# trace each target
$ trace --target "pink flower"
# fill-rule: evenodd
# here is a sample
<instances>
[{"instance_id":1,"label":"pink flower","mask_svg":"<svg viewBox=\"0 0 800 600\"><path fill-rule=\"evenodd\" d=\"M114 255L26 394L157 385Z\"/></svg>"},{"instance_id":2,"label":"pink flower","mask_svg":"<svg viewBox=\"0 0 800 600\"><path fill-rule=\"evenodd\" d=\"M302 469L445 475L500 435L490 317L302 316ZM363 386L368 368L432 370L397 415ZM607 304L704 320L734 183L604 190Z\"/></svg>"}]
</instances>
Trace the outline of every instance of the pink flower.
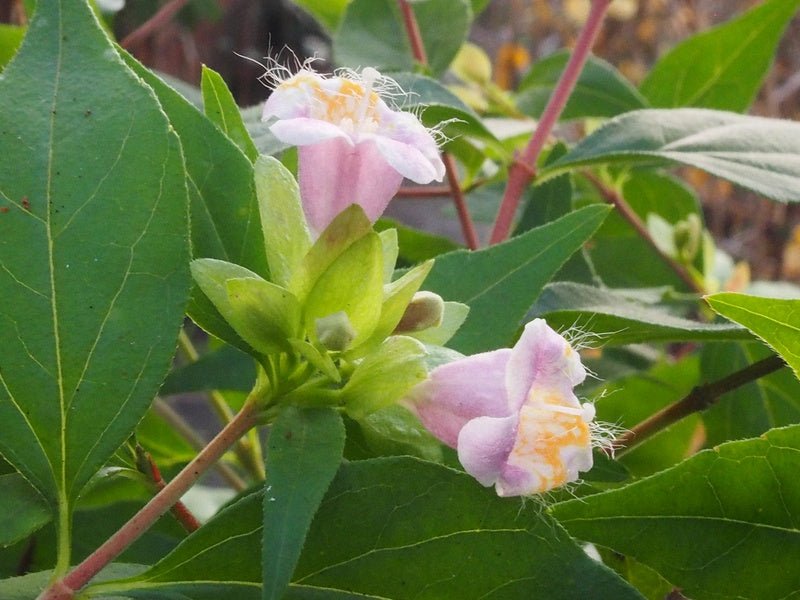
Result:
<instances>
[{"instance_id":1,"label":"pink flower","mask_svg":"<svg viewBox=\"0 0 800 600\"><path fill-rule=\"evenodd\" d=\"M399 188L404 177L420 184L443 180L444 170L436 142L430 133L413 114L392 110L376 91L376 86L386 86L389 81L372 68L365 68L359 77L354 72L326 78L306 68L278 83L265 105L262 119L277 118L270 130L280 141L299 146L299 182L305 214L311 228L318 234L343 210L351 204L359 204L373 222L379 217Z\"/></svg>"},{"instance_id":2,"label":"pink flower","mask_svg":"<svg viewBox=\"0 0 800 600\"><path fill-rule=\"evenodd\" d=\"M499 496L515 496L541 493L577 479L579 473L592 468L592 437L590 425L594 417L594 405L579 402L572 389L587 376L578 354L563 337L550 328L543 320L537 319L527 324L521 337L513 349L504 349L470 356L435 368L428 379L414 388L408 400L426 428L444 443L457 449L460 462L468 473L485 486L494 485Z\"/></svg>"}]
</instances>

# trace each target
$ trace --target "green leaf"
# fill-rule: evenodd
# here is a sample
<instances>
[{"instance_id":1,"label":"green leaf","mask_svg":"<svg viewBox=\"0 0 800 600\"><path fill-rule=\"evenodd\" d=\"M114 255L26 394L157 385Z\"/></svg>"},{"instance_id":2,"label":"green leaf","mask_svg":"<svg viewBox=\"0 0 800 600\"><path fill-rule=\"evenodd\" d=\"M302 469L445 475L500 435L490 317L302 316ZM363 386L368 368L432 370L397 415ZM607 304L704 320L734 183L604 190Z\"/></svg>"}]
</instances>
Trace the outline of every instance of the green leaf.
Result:
<instances>
[{"instance_id":1,"label":"green leaf","mask_svg":"<svg viewBox=\"0 0 800 600\"><path fill-rule=\"evenodd\" d=\"M39 594L51 580L53 573L49 571L42 571L0 581L0 596L5 600L30 600ZM142 570L140 565L112 563L97 576L99 580L123 577ZM104 600L102 597L97 600Z\"/></svg>"},{"instance_id":2,"label":"green leaf","mask_svg":"<svg viewBox=\"0 0 800 600\"><path fill-rule=\"evenodd\" d=\"M368 65L387 71L411 71L415 64L397 3L393 0L353 0L348 7L340 27L333 40L333 48L335 63L356 68ZM412 5L420 30L430 67L434 74L441 74L455 57L469 30L472 19L471 5L467 0L417 0Z\"/></svg>"},{"instance_id":3,"label":"green leaf","mask_svg":"<svg viewBox=\"0 0 800 600\"><path fill-rule=\"evenodd\" d=\"M347 430L347 440L344 454L347 460L360 460L382 456L413 456L435 462L442 462L442 444L427 431L416 416L399 404L394 404L367 415L363 419L357 420L346 419L345 423Z\"/></svg>"},{"instance_id":4,"label":"green leaf","mask_svg":"<svg viewBox=\"0 0 800 600\"><path fill-rule=\"evenodd\" d=\"M70 510L84 486L129 435L146 410L168 369L189 289L187 197L181 147L151 92L123 65L84 1L43 2L31 24L25 43L0 80L4 109L0 115L0 151L14 160L1 161L0 176L0 250L0 420L3 424L0 451L59 513L59 569L69 560Z\"/></svg>"},{"instance_id":5,"label":"green leaf","mask_svg":"<svg viewBox=\"0 0 800 600\"><path fill-rule=\"evenodd\" d=\"M541 178L548 178L578 167L608 163L630 163L672 161L696 167L773 199L785 202L800 201L800 124L784 120L740 115L719 111L685 108L668 110L640 110L621 115L611 120L583 140L566 155L540 172Z\"/></svg>"},{"instance_id":6,"label":"green leaf","mask_svg":"<svg viewBox=\"0 0 800 600\"><path fill-rule=\"evenodd\" d=\"M347 7L351 0L291 0L296 4L302 7L310 13L322 23L328 30L333 31L337 28Z\"/></svg>"},{"instance_id":7,"label":"green leaf","mask_svg":"<svg viewBox=\"0 0 800 600\"><path fill-rule=\"evenodd\" d=\"M560 118L564 120L570 120L591 117L612 117L622 113L648 107L647 100L610 64L594 56L590 56L577 82L574 90ZM570 56L570 51L563 50L552 54L534 64L520 83L517 104L520 111L535 118L539 118L551 95L563 71Z\"/></svg>"},{"instance_id":8,"label":"green leaf","mask_svg":"<svg viewBox=\"0 0 800 600\"><path fill-rule=\"evenodd\" d=\"M399 249L399 258L405 263L410 265L420 263L445 253L456 250L460 247L450 239L411 228L387 218L382 218L375 223L375 230L381 232L390 228L396 230Z\"/></svg>"},{"instance_id":9,"label":"green leaf","mask_svg":"<svg viewBox=\"0 0 800 600\"><path fill-rule=\"evenodd\" d=\"M753 338L746 329L732 324L716 324L690 320L672 314L667 306L649 305L638 301L624 292L567 282L558 282L547 285L532 310L530 316L543 316L556 330L564 330L574 325L597 336L603 345L675 341L749 340Z\"/></svg>"},{"instance_id":10,"label":"green leaf","mask_svg":"<svg viewBox=\"0 0 800 600\"><path fill-rule=\"evenodd\" d=\"M660 410L686 396L699 381L699 367L697 357L692 356L672 364L658 364L651 368L606 384L599 390L593 390L592 395L596 397L597 418L599 422L613 423L625 428L631 428ZM691 415L624 453L618 460L635 476L644 476L680 462L688 452L700 420L697 415Z\"/></svg>"},{"instance_id":11,"label":"green leaf","mask_svg":"<svg viewBox=\"0 0 800 600\"><path fill-rule=\"evenodd\" d=\"M749 107L769 70L778 44L787 25L800 6L800 0L768 0L735 19L685 40L659 59L641 85L641 91L654 107L667 107L691 106L743 112Z\"/></svg>"},{"instance_id":12,"label":"green leaf","mask_svg":"<svg viewBox=\"0 0 800 600\"><path fill-rule=\"evenodd\" d=\"M728 292L708 295L705 299L715 312L747 328L779 354L793 370L796 376L800 379L800 310L800 300L792 299L777 299Z\"/></svg>"},{"instance_id":13,"label":"green leaf","mask_svg":"<svg viewBox=\"0 0 800 600\"><path fill-rule=\"evenodd\" d=\"M259 154L244 124L240 110L227 86L221 76L215 71L203 65L201 84L204 111L206 116L215 124L241 149L251 162L255 161Z\"/></svg>"},{"instance_id":14,"label":"green leaf","mask_svg":"<svg viewBox=\"0 0 800 600\"><path fill-rule=\"evenodd\" d=\"M190 200L192 240L192 251L195 258L216 258L241 265L264 277L269 275L253 178L253 165L236 145L207 118L177 92L129 55L123 53L123 57L130 68L152 88L180 139L184 151Z\"/></svg>"},{"instance_id":15,"label":"green leaf","mask_svg":"<svg viewBox=\"0 0 800 600\"><path fill-rule=\"evenodd\" d=\"M362 419L367 415L395 403L412 387L427 378L427 371L424 360L425 352L424 346L417 340L404 336L391 336L367 356L358 364L348 382L342 390L341 400L350 416L356 419Z\"/></svg>"},{"instance_id":16,"label":"green leaf","mask_svg":"<svg viewBox=\"0 0 800 600\"><path fill-rule=\"evenodd\" d=\"M800 465L800 426L769 431L763 438L725 444L699 454L671 469L620 489L556 505L551 513L576 537L608 547L653 568L690 597L700 600L750 599L776 600L795 596L800 586L800 534L796 518L800 511L800 485L796 476Z\"/></svg>"},{"instance_id":17,"label":"green leaf","mask_svg":"<svg viewBox=\"0 0 800 600\"><path fill-rule=\"evenodd\" d=\"M589 239L609 212L608 206L594 205L571 213L549 224L529 231L507 242L483 250L472 252L463 250L439 256L423 287L446 298L470 305L470 312L466 320L449 344L453 348L466 354L490 350L510 343L524 316L547 282L576 250Z\"/></svg>"},{"instance_id":18,"label":"green leaf","mask_svg":"<svg viewBox=\"0 0 800 600\"><path fill-rule=\"evenodd\" d=\"M16 53L24 37L26 29L23 27L5 24L0 24L0 73L4 69Z\"/></svg>"},{"instance_id":19,"label":"green leaf","mask_svg":"<svg viewBox=\"0 0 800 600\"><path fill-rule=\"evenodd\" d=\"M292 351L288 340L299 336L302 310L296 298L285 289L262 279L248 278L228 279L225 284L231 308L230 321L235 330L255 349L264 354L273 354Z\"/></svg>"},{"instance_id":20,"label":"green leaf","mask_svg":"<svg viewBox=\"0 0 800 600\"><path fill-rule=\"evenodd\" d=\"M197 391L224 390L242 391L246 392L251 390L254 384L256 375L255 363L250 356L229 345L224 345L218 349L205 354L196 362L185 365L171 371L161 387L160 394L165 395Z\"/></svg>"},{"instance_id":21,"label":"green leaf","mask_svg":"<svg viewBox=\"0 0 800 600\"><path fill-rule=\"evenodd\" d=\"M303 211L298 184L290 172L277 159L262 155L255 163L255 185L263 228L264 242L272 280L279 285L288 285L293 273L311 247L311 237Z\"/></svg>"},{"instance_id":22,"label":"green leaf","mask_svg":"<svg viewBox=\"0 0 800 600\"><path fill-rule=\"evenodd\" d=\"M263 566L263 600L277 600L282 597L292 576L313 518L341 462L345 436L343 423L338 413L332 409L297 409L290 407L283 411L271 429L266 460L267 477L263 505L264 515Z\"/></svg>"},{"instance_id":23,"label":"green leaf","mask_svg":"<svg viewBox=\"0 0 800 600\"><path fill-rule=\"evenodd\" d=\"M723 395L710 407L701 414L706 430L706 445L711 446L727 441L755 437L772 428L800 422L800 383L789 368L785 368L737 388ZM771 351L760 343L747 344L710 344L703 347L701 354L701 369L704 382L716 381L770 355Z\"/></svg>"},{"instance_id":24,"label":"green leaf","mask_svg":"<svg viewBox=\"0 0 800 600\"><path fill-rule=\"evenodd\" d=\"M567 599L584 598L624 600L642 597L601 564L591 560L553 521L542 516L537 504L499 498L490 490L484 489L466 474L438 465L404 457L358 461L342 466L318 512L308 536L293 583L400 600L455 598L466 600L491 597Z\"/></svg>"},{"instance_id":25,"label":"green leaf","mask_svg":"<svg viewBox=\"0 0 800 600\"><path fill-rule=\"evenodd\" d=\"M24 538L46 524L52 517L50 508L44 498L18 473L0 475L0 531L0 547L4 547Z\"/></svg>"}]
</instances>

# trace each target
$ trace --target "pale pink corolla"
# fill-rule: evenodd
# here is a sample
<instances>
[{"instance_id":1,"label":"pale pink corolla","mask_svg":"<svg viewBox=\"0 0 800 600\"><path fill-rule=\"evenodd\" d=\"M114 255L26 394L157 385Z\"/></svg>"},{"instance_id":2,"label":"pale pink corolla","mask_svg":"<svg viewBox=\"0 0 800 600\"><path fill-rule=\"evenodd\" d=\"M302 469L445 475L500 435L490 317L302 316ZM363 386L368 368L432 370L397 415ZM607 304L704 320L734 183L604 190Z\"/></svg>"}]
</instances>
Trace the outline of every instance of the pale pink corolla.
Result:
<instances>
[{"instance_id":1,"label":"pale pink corolla","mask_svg":"<svg viewBox=\"0 0 800 600\"><path fill-rule=\"evenodd\" d=\"M499 496L515 496L541 493L576 480L580 472L590 470L593 464L591 424L594 418L594 406L588 403L581 404L572 389L585 379L586 373L578 354L563 337L549 327L544 320L536 319L527 324L521 337L513 349L504 349L470 356L435 368L428 379L414 388L409 398L411 406L427 429L444 443L457 449L459 459L464 469L484 486L494 485Z\"/></svg>"},{"instance_id":2,"label":"pale pink corolla","mask_svg":"<svg viewBox=\"0 0 800 600\"><path fill-rule=\"evenodd\" d=\"M444 168L435 139L413 114L392 110L376 91L377 87L385 86L387 80L372 68L365 68L360 75L346 73L327 78L305 68L277 84L264 106L263 120L276 119L269 129L279 140L298 147L298 176L303 206L309 226L317 235L343 210L352 203L360 205L372 222L381 215L405 178L420 184L443 180Z\"/></svg>"}]
</instances>

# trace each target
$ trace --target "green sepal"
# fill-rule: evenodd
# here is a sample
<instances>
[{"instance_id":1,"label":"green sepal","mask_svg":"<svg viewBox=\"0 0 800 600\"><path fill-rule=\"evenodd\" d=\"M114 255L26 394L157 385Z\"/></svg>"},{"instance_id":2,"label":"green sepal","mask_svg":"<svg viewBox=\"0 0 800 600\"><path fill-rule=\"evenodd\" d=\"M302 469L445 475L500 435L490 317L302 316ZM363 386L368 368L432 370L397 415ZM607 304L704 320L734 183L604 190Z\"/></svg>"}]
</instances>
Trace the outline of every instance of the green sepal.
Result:
<instances>
[{"instance_id":1,"label":"green sepal","mask_svg":"<svg viewBox=\"0 0 800 600\"><path fill-rule=\"evenodd\" d=\"M296 339L290 339L289 342L294 351L304 357L307 361L321 372L332 380L337 383L341 382L341 376L332 359L328 353L320 350L310 343L304 340Z\"/></svg>"},{"instance_id":2,"label":"green sepal","mask_svg":"<svg viewBox=\"0 0 800 600\"><path fill-rule=\"evenodd\" d=\"M380 319L368 341L360 347L354 347L355 356L362 356L372 348L378 345L392 333L402 318L407 307L414 295L418 291L434 264L432 259L415 267L396 280L383 286L383 301L381 309Z\"/></svg>"},{"instance_id":3,"label":"green sepal","mask_svg":"<svg viewBox=\"0 0 800 600\"><path fill-rule=\"evenodd\" d=\"M322 233L292 274L289 287L301 303L304 303L317 281L328 269L352 244L373 231L369 220L359 205L351 205L336 217Z\"/></svg>"},{"instance_id":4,"label":"green sepal","mask_svg":"<svg viewBox=\"0 0 800 600\"><path fill-rule=\"evenodd\" d=\"M392 228L378 232L381 241L383 252L384 275L383 280L385 284L391 283L395 267L399 254L399 244L398 233L396 229Z\"/></svg>"},{"instance_id":5,"label":"green sepal","mask_svg":"<svg viewBox=\"0 0 800 600\"><path fill-rule=\"evenodd\" d=\"M225 133L228 138L238 146L251 162L256 160L258 156L258 151L245 125L239 108L225 82L219 73L203 65L202 67L201 86L204 114Z\"/></svg>"},{"instance_id":6,"label":"green sepal","mask_svg":"<svg viewBox=\"0 0 800 600\"><path fill-rule=\"evenodd\" d=\"M406 334L426 344L442 346L448 342L455 334L467 318L470 308L468 305L462 303L446 301L444 304L444 310L441 324L421 331L413 332Z\"/></svg>"},{"instance_id":7,"label":"green sepal","mask_svg":"<svg viewBox=\"0 0 800 600\"><path fill-rule=\"evenodd\" d=\"M228 279L225 284L231 311L227 317L237 333L257 351L264 354L271 354L293 351L289 339L297 337L300 333L301 318L302 310L297 300L288 290L262 279L248 278Z\"/></svg>"},{"instance_id":8,"label":"green sepal","mask_svg":"<svg viewBox=\"0 0 800 600\"><path fill-rule=\"evenodd\" d=\"M340 311L344 311L356 332L351 347L356 347L371 336L379 322L382 302L383 255L379 236L372 231L352 244L338 256L318 278L305 299L304 308L304 318L306 330L310 336L315 336L316 320Z\"/></svg>"},{"instance_id":9,"label":"green sepal","mask_svg":"<svg viewBox=\"0 0 800 600\"><path fill-rule=\"evenodd\" d=\"M311 237L303 211L298 184L288 169L276 159L270 156L260 156L255 163L255 185L263 231L266 254L272 280L279 285L286 286L312 246Z\"/></svg>"},{"instance_id":10,"label":"green sepal","mask_svg":"<svg viewBox=\"0 0 800 600\"><path fill-rule=\"evenodd\" d=\"M341 393L341 400L348 414L357 421L363 419L369 414L391 405L401 398L409 389L427 377L427 369L425 365L426 348L415 339L404 336L391 336L358 364Z\"/></svg>"},{"instance_id":11,"label":"green sepal","mask_svg":"<svg viewBox=\"0 0 800 600\"><path fill-rule=\"evenodd\" d=\"M443 462L442 444L427 431L416 416L400 404L395 404L365 416L362 420L347 420L348 436L345 457L351 460L363 459L381 456L396 456L401 455L414 456L430 461Z\"/></svg>"}]
</instances>

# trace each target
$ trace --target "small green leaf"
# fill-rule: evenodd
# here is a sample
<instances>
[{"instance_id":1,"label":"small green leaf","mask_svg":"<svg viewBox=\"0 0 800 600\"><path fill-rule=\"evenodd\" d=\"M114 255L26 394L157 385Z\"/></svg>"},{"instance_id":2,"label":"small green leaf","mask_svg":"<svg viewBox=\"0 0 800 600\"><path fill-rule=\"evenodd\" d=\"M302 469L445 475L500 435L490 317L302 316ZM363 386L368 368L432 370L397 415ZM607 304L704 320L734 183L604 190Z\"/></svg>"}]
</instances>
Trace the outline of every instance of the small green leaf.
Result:
<instances>
[{"instance_id":1,"label":"small green leaf","mask_svg":"<svg viewBox=\"0 0 800 600\"><path fill-rule=\"evenodd\" d=\"M564 330L574 325L597 336L603 345L675 341L749 340L753 338L745 328L730 324L716 324L690 320L674 315L674 309L664 306L646 304L620 291L566 282L556 282L546 286L531 312L531 316L543 316L556 330Z\"/></svg>"},{"instance_id":2,"label":"small green leaf","mask_svg":"<svg viewBox=\"0 0 800 600\"><path fill-rule=\"evenodd\" d=\"M380 237L381 241L383 256L383 267L384 265L383 280L384 284L390 283L393 277L399 253L399 247L397 230L392 228L382 230L375 228Z\"/></svg>"},{"instance_id":3,"label":"small green leaf","mask_svg":"<svg viewBox=\"0 0 800 600\"><path fill-rule=\"evenodd\" d=\"M622 488L554 506L550 511L575 537L608 547L653 568L690 597L700 600L777 600L792 597L800 587L800 534L796 518L800 511L800 482L796 476L800 466L800 425L768 432L763 438L725 444L698 454L673 468Z\"/></svg>"},{"instance_id":4,"label":"small green leaf","mask_svg":"<svg viewBox=\"0 0 800 600\"><path fill-rule=\"evenodd\" d=\"M415 64L397 3L393 0L351 0L338 31L334 37L333 49L335 62L344 66L359 67L367 65L386 71L411 71ZM412 5L420 30L430 67L435 74L441 74L455 57L468 32L472 19L471 6L467 0L417 0Z\"/></svg>"},{"instance_id":5,"label":"small green leaf","mask_svg":"<svg viewBox=\"0 0 800 600\"><path fill-rule=\"evenodd\" d=\"M217 390L246 391L251 390L254 384L256 375L255 362L252 357L227 344L217 349L203 354L198 361L181 366L170 372L160 390L160 395L168 395L189 392Z\"/></svg>"},{"instance_id":6,"label":"small green leaf","mask_svg":"<svg viewBox=\"0 0 800 600\"><path fill-rule=\"evenodd\" d=\"M25 28L19 26L4 24L0 24L0 73L4 69L16 53L25 35Z\"/></svg>"},{"instance_id":7,"label":"small green leaf","mask_svg":"<svg viewBox=\"0 0 800 600\"><path fill-rule=\"evenodd\" d=\"M423 345L415 339L404 336L391 336L361 361L357 366L341 393L341 400L350 416L358 420L371 413L386 407L397 401L412 387L426 378L427 374L424 358L426 353Z\"/></svg>"},{"instance_id":8,"label":"small green leaf","mask_svg":"<svg viewBox=\"0 0 800 600\"><path fill-rule=\"evenodd\" d=\"M707 296L706 300L715 312L747 328L777 352L793 370L796 376L800 379L800 326L800 300L792 299L777 299L727 292Z\"/></svg>"},{"instance_id":9,"label":"small green leaf","mask_svg":"<svg viewBox=\"0 0 800 600\"><path fill-rule=\"evenodd\" d=\"M230 322L239 335L256 350L264 354L272 354L292 351L288 340L299 336L301 319L301 306L293 295L283 288L259 278L235 278L226 280L225 284L231 309L229 316Z\"/></svg>"},{"instance_id":10,"label":"small green leaf","mask_svg":"<svg viewBox=\"0 0 800 600\"><path fill-rule=\"evenodd\" d=\"M417 264L438 256L442 254L456 250L460 247L450 239L411 228L387 218L382 218L375 223L375 229L382 233L390 228L396 231L399 248L399 259L409 265ZM391 266L392 270L396 264L392 262Z\"/></svg>"},{"instance_id":11,"label":"small green leaf","mask_svg":"<svg viewBox=\"0 0 800 600\"><path fill-rule=\"evenodd\" d=\"M244 124L240 110L227 86L221 76L213 70L203 64L202 71L201 88L205 115L215 124L241 149L251 162L255 161L259 154Z\"/></svg>"},{"instance_id":12,"label":"small green leaf","mask_svg":"<svg viewBox=\"0 0 800 600\"><path fill-rule=\"evenodd\" d=\"M547 282L576 250L589 239L609 212L608 206L594 205L575 211L549 224L529 231L507 242L480 251L470 252L463 250L439 256L423 287L440 295L445 299L458 301L470 306L469 316L449 345L465 354L489 350L511 343L526 313Z\"/></svg>"},{"instance_id":13,"label":"small green leaf","mask_svg":"<svg viewBox=\"0 0 800 600\"><path fill-rule=\"evenodd\" d=\"M424 428L417 417L401 405L394 404L372 413L359 420L346 420L347 432L347 443L344 456L349 460L358 460L383 456L413 456L435 462L441 462L443 456L441 443Z\"/></svg>"},{"instance_id":14,"label":"small green leaf","mask_svg":"<svg viewBox=\"0 0 800 600\"><path fill-rule=\"evenodd\" d=\"M291 579L312 520L340 464L344 445L345 433L341 417L334 409L298 409L290 407L283 411L271 429L266 460L267 480L263 499L264 521L263 554L263 600L277 600L282 598Z\"/></svg>"},{"instance_id":15,"label":"small green leaf","mask_svg":"<svg viewBox=\"0 0 800 600\"><path fill-rule=\"evenodd\" d=\"M49 505L38 491L18 473L0 475L0 532L0 547L5 547L29 535L49 522L52 516Z\"/></svg>"},{"instance_id":16,"label":"small green leaf","mask_svg":"<svg viewBox=\"0 0 800 600\"><path fill-rule=\"evenodd\" d=\"M303 211L298 184L290 172L275 158L261 155L255 163L255 182L264 236L264 242L272 280L279 285L287 285L295 270L311 247L311 238Z\"/></svg>"},{"instance_id":17,"label":"small green leaf","mask_svg":"<svg viewBox=\"0 0 800 600\"><path fill-rule=\"evenodd\" d=\"M335 31L347 7L351 0L291 0L296 4L302 7L315 17L330 31Z\"/></svg>"},{"instance_id":18,"label":"small green leaf","mask_svg":"<svg viewBox=\"0 0 800 600\"><path fill-rule=\"evenodd\" d=\"M608 163L646 163L672 161L696 167L773 199L785 202L800 202L800 122L741 115L714 110L684 108L668 110L639 110L615 117L583 140L564 157L540 170L540 177L548 178L579 167Z\"/></svg>"},{"instance_id":19,"label":"small green leaf","mask_svg":"<svg viewBox=\"0 0 800 600\"><path fill-rule=\"evenodd\" d=\"M685 40L660 58L641 85L641 91L655 107L667 107L691 106L743 112L749 107L772 63L776 48L787 25L800 5L800 0L767 0L737 18Z\"/></svg>"},{"instance_id":20,"label":"small green leaf","mask_svg":"<svg viewBox=\"0 0 800 600\"><path fill-rule=\"evenodd\" d=\"M627 80L610 64L594 56L590 56L576 84L575 90L571 96L561 116L562 121L590 117L612 117L622 113L648 107L647 102L631 83ZM565 50L554 53L535 63L520 83L517 99L517 106L522 112L535 118L539 118L551 95L570 56L570 52Z\"/></svg>"}]
</instances>

